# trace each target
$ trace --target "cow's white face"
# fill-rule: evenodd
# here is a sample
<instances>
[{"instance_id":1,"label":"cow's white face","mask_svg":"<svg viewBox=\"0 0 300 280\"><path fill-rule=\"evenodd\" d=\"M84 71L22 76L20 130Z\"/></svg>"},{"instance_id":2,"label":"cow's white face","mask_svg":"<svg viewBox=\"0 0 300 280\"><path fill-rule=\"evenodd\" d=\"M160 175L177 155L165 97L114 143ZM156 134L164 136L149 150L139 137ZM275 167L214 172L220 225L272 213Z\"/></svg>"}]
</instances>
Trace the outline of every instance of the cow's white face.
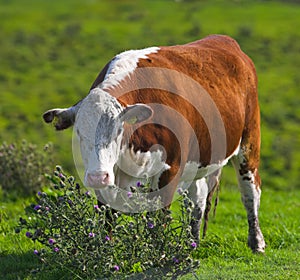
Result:
<instances>
[{"instance_id":1,"label":"cow's white face","mask_svg":"<svg viewBox=\"0 0 300 280\"><path fill-rule=\"evenodd\" d=\"M75 122L75 128L80 144L81 153L85 169L85 185L98 189L110 185L114 185L115 179L114 172L114 168L119 158L124 128L123 127L124 122L135 123L143 121L151 117L152 111L149 106L142 104L131 105L124 108L116 99L101 89L97 88L92 90L88 96L83 100L76 115Z\"/></svg>"}]
</instances>

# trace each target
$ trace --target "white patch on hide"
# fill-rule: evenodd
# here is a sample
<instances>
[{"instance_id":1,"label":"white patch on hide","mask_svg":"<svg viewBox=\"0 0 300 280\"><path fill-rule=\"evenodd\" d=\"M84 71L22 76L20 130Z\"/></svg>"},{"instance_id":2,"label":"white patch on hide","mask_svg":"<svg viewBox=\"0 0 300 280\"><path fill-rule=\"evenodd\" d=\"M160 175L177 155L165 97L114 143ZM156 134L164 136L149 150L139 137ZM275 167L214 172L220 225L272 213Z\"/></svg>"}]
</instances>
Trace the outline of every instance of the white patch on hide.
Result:
<instances>
[{"instance_id":1,"label":"white patch on hide","mask_svg":"<svg viewBox=\"0 0 300 280\"><path fill-rule=\"evenodd\" d=\"M189 196L196 206L200 208L202 212L202 216L203 215L206 205L206 200L208 193L208 186L206 180L206 178L202 178L192 183L190 187L189 188Z\"/></svg>"},{"instance_id":2,"label":"white patch on hide","mask_svg":"<svg viewBox=\"0 0 300 280\"><path fill-rule=\"evenodd\" d=\"M242 175L238 174L238 181L242 197L242 200L244 205L246 209L251 215L258 216L258 211L260 203L261 190L255 183L255 177L253 172L249 171L248 172Z\"/></svg>"},{"instance_id":3,"label":"white patch on hide","mask_svg":"<svg viewBox=\"0 0 300 280\"><path fill-rule=\"evenodd\" d=\"M258 215L258 211L260 202L261 190L256 184L255 175L256 170L253 172L249 170L245 173L241 174L240 171L242 165L244 165L246 160L244 156L245 152L242 146L238 152L233 158L232 163L236 171L237 176L242 198L243 203L248 213L254 214L256 216Z\"/></svg>"},{"instance_id":4,"label":"white patch on hide","mask_svg":"<svg viewBox=\"0 0 300 280\"><path fill-rule=\"evenodd\" d=\"M229 159L225 159L225 160L221 162L218 164L213 164L203 167L199 167L199 164L195 162L189 162L185 165L183 173L181 177L180 181L185 182L189 182L198 180L208 176L209 175L216 171L220 169L227 164Z\"/></svg>"},{"instance_id":5,"label":"white patch on hide","mask_svg":"<svg viewBox=\"0 0 300 280\"><path fill-rule=\"evenodd\" d=\"M228 157L222 161L218 163L211 164L204 167L199 167L199 163L193 162L187 162L184 168L184 170L180 180L182 182L189 182L197 180L206 177L216 171L220 169L228 163L229 159L230 159L238 154L240 150L240 143L238 146L232 154Z\"/></svg>"},{"instance_id":6,"label":"white patch on hide","mask_svg":"<svg viewBox=\"0 0 300 280\"><path fill-rule=\"evenodd\" d=\"M199 163L193 162L187 162L184 168L183 173L181 176L179 186L177 187L184 189L188 188L191 184L191 182L196 181L197 181L198 183L197 188L199 188L201 184L203 185L203 183L199 183L198 181L202 179L202 178L206 178L211 174L218 170L222 169L223 165L224 167L232 157L237 156L240 150L240 141L239 144L232 154L230 156L216 164L211 164L207 166L203 167L199 167Z\"/></svg>"},{"instance_id":7,"label":"white patch on hide","mask_svg":"<svg viewBox=\"0 0 300 280\"><path fill-rule=\"evenodd\" d=\"M234 156L237 156L239 154L241 147L241 140L243 139L240 139L239 142L239 144L232 154L227 158L227 161Z\"/></svg>"},{"instance_id":8,"label":"white patch on hide","mask_svg":"<svg viewBox=\"0 0 300 280\"><path fill-rule=\"evenodd\" d=\"M95 87L83 101L77 114L74 127L79 139L81 152L84 165L87 172L108 171L112 174L114 164L117 160L117 152L120 148L121 138L117 137L106 143L107 139L101 136L106 135L104 131L99 131L99 122L104 114L108 116L113 120L115 120L122 110L122 107L116 99L104 91ZM103 129L110 129L109 134L113 135L117 135L118 125L122 125L116 121L108 127L102 124ZM102 148L103 144L106 148Z\"/></svg>"},{"instance_id":9,"label":"white patch on hide","mask_svg":"<svg viewBox=\"0 0 300 280\"><path fill-rule=\"evenodd\" d=\"M244 155L245 153L245 149L241 148L237 156L233 158L232 162L236 171L237 176L241 193L242 201L244 205L247 212L249 227L248 244L251 248L257 252L264 252L265 242L259 226L258 217L258 211L260 206L260 202L261 190L259 185L257 185L256 179L256 175L257 169L252 170L245 170L246 159Z\"/></svg>"},{"instance_id":10,"label":"white patch on hide","mask_svg":"<svg viewBox=\"0 0 300 280\"><path fill-rule=\"evenodd\" d=\"M139 151L135 152L131 149L125 148L123 147L117 164L119 169L116 172L116 185L127 188L126 187L130 185L135 185L137 181L146 182L148 179L151 184L152 189L158 188L158 181L160 176L164 171L169 169L171 167L162 159L163 155L163 152L159 150L152 152L148 151L144 153Z\"/></svg>"},{"instance_id":11,"label":"white patch on hide","mask_svg":"<svg viewBox=\"0 0 300 280\"><path fill-rule=\"evenodd\" d=\"M157 47L151 47L139 50L131 50L123 52L117 55L111 62L109 66L106 74L103 81L99 86L99 87L103 89L107 89L113 87L117 85L126 77L135 70L140 59L146 59L148 54L155 53L161 48Z\"/></svg>"}]
</instances>

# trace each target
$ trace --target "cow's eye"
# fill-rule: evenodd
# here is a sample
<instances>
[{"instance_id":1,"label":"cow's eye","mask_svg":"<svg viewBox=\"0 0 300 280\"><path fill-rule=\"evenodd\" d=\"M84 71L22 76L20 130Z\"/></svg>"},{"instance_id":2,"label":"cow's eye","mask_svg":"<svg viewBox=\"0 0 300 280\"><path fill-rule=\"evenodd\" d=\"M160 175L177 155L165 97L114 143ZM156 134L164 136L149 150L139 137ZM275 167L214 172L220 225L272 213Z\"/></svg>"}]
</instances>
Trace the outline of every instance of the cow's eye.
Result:
<instances>
[{"instance_id":1,"label":"cow's eye","mask_svg":"<svg viewBox=\"0 0 300 280\"><path fill-rule=\"evenodd\" d=\"M123 127L119 128L117 132L117 136L118 136L123 132L123 128L121 128Z\"/></svg>"}]
</instances>

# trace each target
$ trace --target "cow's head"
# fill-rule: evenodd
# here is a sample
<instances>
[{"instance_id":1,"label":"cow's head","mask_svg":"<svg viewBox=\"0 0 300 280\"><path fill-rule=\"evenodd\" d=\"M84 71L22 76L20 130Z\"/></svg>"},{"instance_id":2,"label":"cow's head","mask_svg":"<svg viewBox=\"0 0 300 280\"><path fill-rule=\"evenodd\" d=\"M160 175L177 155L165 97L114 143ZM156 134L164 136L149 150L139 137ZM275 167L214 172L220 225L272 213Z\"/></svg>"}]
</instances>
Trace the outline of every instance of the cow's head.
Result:
<instances>
[{"instance_id":1,"label":"cow's head","mask_svg":"<svg viewBox=\"0 0 300 280\"><path fill-rule=\"evenodd\" d=\"M85 185L95 188L102 188L109 185L114 185L114 167L118 160L120 153L124 127L124 122L131 124L142 122L150 118L153 112L151 108L144 104L138 104L123 106L118 102L118 100L99 88L94 88L87 97L77 104L72 107L65 109L55 109L45 112L43 116L44 120L49 123L56 119L55 127L58 131L69 127L74 124L74 128L80 142L81 153L85 169Z\"/></svg>"}]
</instances>

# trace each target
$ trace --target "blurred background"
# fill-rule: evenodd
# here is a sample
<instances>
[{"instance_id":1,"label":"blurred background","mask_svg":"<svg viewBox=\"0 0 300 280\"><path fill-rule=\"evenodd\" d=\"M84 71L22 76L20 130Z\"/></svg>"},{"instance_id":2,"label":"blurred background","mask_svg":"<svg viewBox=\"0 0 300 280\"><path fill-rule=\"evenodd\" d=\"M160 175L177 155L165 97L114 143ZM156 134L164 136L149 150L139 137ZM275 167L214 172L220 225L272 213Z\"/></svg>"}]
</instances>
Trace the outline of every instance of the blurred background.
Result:
<instances>
[{"instance_id":1,"label":"blurred background","mask_svg":"<svg viewBox=\"0 0 300 280\"><path fill-rule=\"evenodd\" d=\"M54 0L50 1L30 0L0 0L0 145L6 141L8 147L12 143L19 143L24 139L42 149L50 140L53 144L52 154L55 164L61 164L66 170L75 174L72 152L72 129L57 133L54 128L42 122L42 112L55 107L69 107L87 95L90 87L99 72L114 55L125 50L154 46L181 44L196 40L210 34L227 34L236 39L242 48L254 61L258 73L262 123L262 140L261 173L264 188L287 190L300 189L300 62L300 1L224 1L220 0L204 1L171 1L95 0ZM236 185L236 180L231 167L226 167L223 173L224 185Z\"/></svg>"}]
</instances>

